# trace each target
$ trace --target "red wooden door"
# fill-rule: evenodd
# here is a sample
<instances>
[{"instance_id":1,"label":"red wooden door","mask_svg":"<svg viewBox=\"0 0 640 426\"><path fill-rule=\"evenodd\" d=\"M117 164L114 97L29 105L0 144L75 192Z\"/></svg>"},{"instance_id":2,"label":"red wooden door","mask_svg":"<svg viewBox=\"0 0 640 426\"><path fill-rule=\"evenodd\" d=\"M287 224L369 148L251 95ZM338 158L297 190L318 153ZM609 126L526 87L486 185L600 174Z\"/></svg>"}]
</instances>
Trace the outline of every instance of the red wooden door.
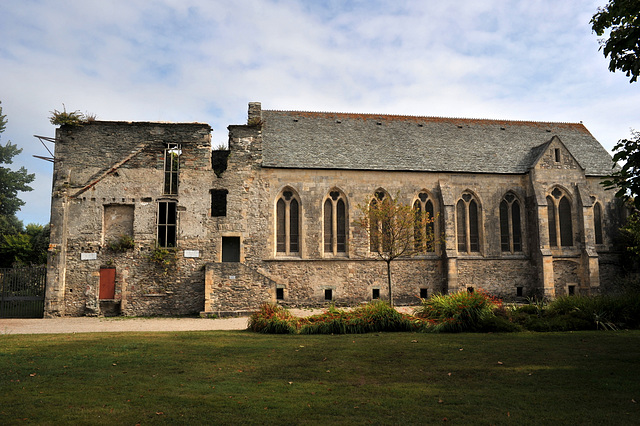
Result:
<instances>
[{"instance_id":1,"label":"red wooden door","mask_svg":"<svg viewBox=\"0 0 640 426\"><path fill-rule=\"evenodd\" d=\"M114 299L115 295L115 276L116 268L100 268L99 299Z\"/></svg>"}]
</instances>

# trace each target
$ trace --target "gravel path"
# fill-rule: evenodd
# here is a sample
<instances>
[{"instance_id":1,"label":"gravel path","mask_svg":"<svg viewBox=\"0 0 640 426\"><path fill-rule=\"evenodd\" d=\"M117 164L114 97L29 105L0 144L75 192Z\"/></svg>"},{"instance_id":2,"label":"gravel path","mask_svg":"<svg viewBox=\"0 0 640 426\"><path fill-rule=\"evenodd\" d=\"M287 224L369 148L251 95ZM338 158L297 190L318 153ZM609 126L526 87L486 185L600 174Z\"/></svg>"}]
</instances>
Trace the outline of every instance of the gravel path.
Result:
<instances>
[{"instance_id":1,"label":"gravel path","mask_svg":"<svg viewBox=\"0 0 640 426\"><path fill-rule=\"evenodd\" d=\"M70 333L109 332L136 332L159 331L190 331L213 330L243 330L247 328L248 317L238 317L217 319L195 318L134 318L112 317L61 317L59 318L37 319L0 319L0 334L47 334ZM292 314L299 317L312 315L323 312L323 309L290 309ZM399 307L398 310L402 312L410 312L412 307Z\"/></svg>"},{"instance_id":2,"label":"gravel path","mask_svg":"<svg viewBox=\"0 0 640 426\"><path fill-rule=\"evenodd\" d=\"M226 330L243 330L247 328L248 322L248 317L237 317L217 319L195 318L158 318L104 317L61 317L57 318L37 319L0 319L0 334L35 334L68 333L111 332L179 331ZM298 316L306 316L322 312L320 309L308 310L297 310L291 309L292 314Z\"/></svg>"},{"instance_id":3,"label":"gravel path","mask_svg":"<svg viewBox=\"0 0 640 426\"><path fill-rule=\"evenodd\" d=\"M218 319L192 318L126 318L112 317L108 318L94 317L64 317L62 318L40 319L0 319L0 334L32 334L65 333L110 332L122 332L171 331L225 330L242 330L247 328L248 317L241 317Z\"/></svg>"}]
</instances>

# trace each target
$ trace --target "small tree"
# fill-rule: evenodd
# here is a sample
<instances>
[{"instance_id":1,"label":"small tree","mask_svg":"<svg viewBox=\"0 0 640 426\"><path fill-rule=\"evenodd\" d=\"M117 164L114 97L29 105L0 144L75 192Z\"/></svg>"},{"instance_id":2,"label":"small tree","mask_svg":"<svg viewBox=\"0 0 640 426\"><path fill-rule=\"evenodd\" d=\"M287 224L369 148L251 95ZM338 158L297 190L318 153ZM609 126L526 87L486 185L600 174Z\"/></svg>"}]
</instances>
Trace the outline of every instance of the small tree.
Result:
<instances>
[{"instance_id":1,"label":"small tree","mask_svg":"<svg viewBox=\"0 0 640 426\"><path fill-rule=\"evenodd\" d=\"M389 303L393 307L391 262L400 257L408 257L434 250L435 239L432 226L434 219L428 213L418 209L414 209L410 206L393 199L384 192L376 192L368 202L357 206L361 214L360 218L355 221L356 225L363 229L369 237L370 251L376 253L379 259L384 261L387 266L387 275L389 298Z\"/></svg>"}]
</instances>

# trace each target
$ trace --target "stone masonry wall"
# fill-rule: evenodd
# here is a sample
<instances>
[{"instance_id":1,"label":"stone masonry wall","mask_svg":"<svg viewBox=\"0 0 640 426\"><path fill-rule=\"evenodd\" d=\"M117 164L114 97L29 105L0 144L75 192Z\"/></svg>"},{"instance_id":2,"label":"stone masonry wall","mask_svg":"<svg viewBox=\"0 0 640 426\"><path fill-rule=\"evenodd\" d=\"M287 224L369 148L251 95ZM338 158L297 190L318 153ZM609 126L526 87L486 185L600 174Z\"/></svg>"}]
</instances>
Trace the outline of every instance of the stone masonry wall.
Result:
<instances>
[{"instance_id":1,"label":"stone masonry wall","mask_svg":"<svg viewBox=\"0 0 640 426\"><path fill-rule=\"evenodd\" d=\"M522 286L522 296L532 295L537 287L537 282L531 278L536 276L536 270L527 259L474 259L472 260L458 260L458 272L462 286L468 288L481 289L491 294L502 298L508 300L514 299L517 294L517 288Z\"/></svg>"},{"instance_id":2,"label":"stone masonry wall","mask_svg":"<svg viewBox=\"0 0 640 426\"><path fill-rule=\"evenodd\" d=\"M596 178L588 178L565 152L559 165L548 153L533 172L521 175L386 171L291 169L263 168L260 111L253 105L247 126L230 126L229 152L226 171L215 173L211 166L210 126L198 123L182 124L98 122L74 129L64 127L58 130L52 206L52 231L46 308L48 315L96 315L105 313L99 300L100 268L116 269L115 295L112 301L124 315L177 315L210 312L249 311L265 301L276 301L276 288L282 288L284 298L278 302L288 306L318 306L326 304L325 290L332 290L332 304L351 305L371 300L376 289L382 299L388 298L386 265L370 251L367 233L355 224L374 191L382 190L410 206L425 191L435 204L437 243L435 252L409 259L398 259L392 263L393 294L396 304L416 303L422 288L429 294L473 287L507 298L514 297L519 286L525 296L541 288L541 248L545 243L545 219L539 212L540 199L560 180L573 200L575 246L570 248L546 249L558 261L552 262L557 294L563 293L567 282L580 281L584 275L580 256L595 246L583 216L595 201L602 202L607 231L615 226L609 215L616 213L611 194L603 192ZM292 191L300 201L300 251L286 255L275 252L276 203L284 190ZM342 193L346 201L347 233L346 253L324 253L323 205L332 190ZM480 250L472 253L457 253L455 205L464 192L473 194L479 206ZM177 243L174 260L165 268L148 259L156 246L158 202L177 201ZM499 204L507 192L513 193L521 203L522 252L510 253L501 252ZM179 143L181 147L178 195L163 195L164 149L167 143ZM229 237L240 240L240 263L222 263L223 239ZM118 232L132 233L136 248L118 252L108 248ZM227 190L225 214L212 216L211 190ZM607 235L597 252L613 258L612 239ZM605 276L613 276L613 268L600 264ZM449 287L450 274L457 274L456 287Z\"/></svg>"},{"instance_id":3,"label":"stone masonry wall","mask_svg":"<svg viewBox=\"0 0 640 426\"><path fill-rule=\"evenodd\" d=\"M47 315L94 315L102 313L99 300L100 268L116 268L114 304L118 306L118 311L126 315L177 315L199 313L204 307L204 264L215 260L215 254L202 225L210 205L208 189L201 184L214 177L210 161L210 127L205 124L186 124L95 122L76 128L62 128L58 130L55 157L52 209L52 242L47 305ZM166 270L148 259L157 242L156 222L159 201L177 201L177 247L173 249L175 260ZM178 195L163 195L164 165L164 150L168 143L179 143L181 148ZM116 232L131 233L135 243L135 249L120 252L112 251L108 246L116 239ZM197 258L185 257L185 251L197 250Z\"/></svg>"}]
</instances>

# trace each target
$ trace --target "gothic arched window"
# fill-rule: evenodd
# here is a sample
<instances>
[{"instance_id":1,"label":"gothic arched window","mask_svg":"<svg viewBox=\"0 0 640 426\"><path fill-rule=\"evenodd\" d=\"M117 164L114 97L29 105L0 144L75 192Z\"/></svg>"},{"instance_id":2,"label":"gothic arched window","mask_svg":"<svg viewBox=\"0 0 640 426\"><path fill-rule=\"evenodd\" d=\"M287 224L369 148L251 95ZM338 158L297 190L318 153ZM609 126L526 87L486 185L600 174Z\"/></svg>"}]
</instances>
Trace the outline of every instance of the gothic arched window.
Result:
<instances>
[{"instance_id":1,"label":"gothic arched window","mask_svg":"<svg viewBox=\"0 0 640 426\"><path fill-rule=\"evenodd\" d=\"M299 202L296 196L292 190L284 189L276 204L276 249L277 253L286 254L299 253Z\"/></svg>"},{"instance_id":2,"label":"gothic arched window","mask_svg":"<svg viewBox=\"0 0 640 426\"><path fill-rule=\"evenodd\" d=\"M389 218L385 218L384 209L384 205L390 202L390 197L385 190L379 189L374 194L369 204L369 209L370 213L369 218L369 226L370 248L371 252L385 251L389 248L390 240L391 223ZM381 209L382 214L374 214L373 209Z\"/></svg>"},{"instance_id":3,"label":"gothic arched window","mask_svg":"<svg viewBox=\"0 0 640 426\"><path fill-rule=\"evenodd\" d=\"M424 192L420 192L412 207L416 213L416 221L414 227L414 240L416 251L421 252L435 252L434 238L435 232L433 217L434 219L434 204L428 193ZM423 213L426 213L426 218L421 217Z\"/></svg>"},{"instance_id":4,"label":"gothic arched window","mask_svg":"<svg viewBox=\"0 0 640 426\"><path fill-rule=\"evenodd\" d=\"M473 195L469 193L464 193L456 206L456 212L458 252L465 252L467 253L480 251L479 218L479 209L478 204Z\"/></svg>"},{"instance_id":5,"label":"gothic arched window","mask_svg":"<svg viewBox=\"0 0 640 426\"><path fill-rule=\"evenodd\" d=\"M595 244L603 244L603 240L602 217L602 209L599 203L595 203L593 209L594 222L595 240Z\"/></svg>"},{"instance_id":6,"label":"gothic arched window","mask_svg":"<svg viewBox=\"0 0 640 426\"><path fill-rule=\"evenodd\" d=\"M560 246L567 247L573 246L572 207L568 197L558 188L555 188L547 198L548 216L549 238L551 248Z\"/></svg>"},{"instance_id":7,"label":"gothic arched window","mask_svg":"<svg viewBox=\"0 0 640 426\"><path fill-rule=\"evenodd\" d=\"M507 193L500 204L500 220L501 242L501 252L522 252L522 247L521 211L520 202L513 193Z\"/></svg>"},{"instance_id":8,"label":"gothic arched window","mask_svg":"<svg viewBox=\"0 0 640 426\"><path fill-rule=\"evenodd\" d=\"M346 198L340 191L333 190L329 194L324 203L324 252L333 254L342 253L346 253L347 249L347 235Z\"/></svg>"},{"instance_id":9,"label":"gothic arched window","mask_svg":"<svg viewBox=\"0 0 640 426\"><path fill-rule=\"evenodd\" d=\"M566 196L565 196L560 199L558 206L558 211L560 232L560 236L561 246L573 246L573 232L572 227L571 208L571 204L568 200Z\"/></svg>"}]
</instances>

